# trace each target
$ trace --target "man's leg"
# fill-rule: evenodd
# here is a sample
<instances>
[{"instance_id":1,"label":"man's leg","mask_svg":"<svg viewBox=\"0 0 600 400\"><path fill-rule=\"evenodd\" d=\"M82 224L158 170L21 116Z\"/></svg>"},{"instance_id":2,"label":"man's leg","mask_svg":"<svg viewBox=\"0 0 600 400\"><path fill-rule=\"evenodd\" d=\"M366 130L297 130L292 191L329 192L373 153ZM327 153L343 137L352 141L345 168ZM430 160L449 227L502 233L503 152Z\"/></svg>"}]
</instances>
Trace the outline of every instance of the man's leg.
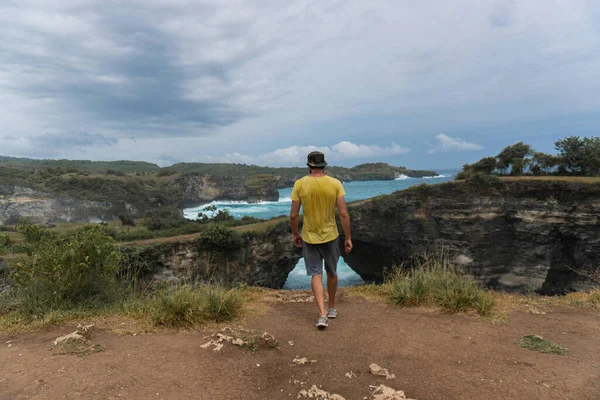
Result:
<instances>
[{"instance_id":1,"label":"man's leg","mask_svg":"<svg viewBox=\"0 0 600 400\"><path fill-rule=\"evenodd\" d=\"M311 276L311 286L315 300L319 309L320 316L326 316L327 314L324 303L324 290L322 280L322 266L323 262L321 254L317 246L304 242L303 243L303 253L307 274L309 276Z\"/></svg>"},{"instance_id":2,"label":"man's leg","mask_svg":"<svg viewBox=\"0 0 600 400\"><path fill-rule=\"evenodd\" d=\"M327 286L329 299L328 304L328 309L335 309L335 299L337 291L338 282L337 269L337 265L340 255L338 244L338 240L337 239L324 245L322 253L325 263L325 267L327 274Z\"/></svg>"},{"instance_id":3,"label":"man's leg","mask_svg":"<svg viewBox=\"0 0 600 400\"><path fill-rule=\"evenodd\" d=\"M338 279L337 275L334 275L327 271L327 280L328 298L329 296L328 304L328 308L331 309L335 309L335 300L337 289L338 283Z\"/></svg>"},{"instance_id":4,"label":"man's leg","mask_svg":"<svg viewBox=\"0 0 600 400\"><path fill-rule=\"evenodd\" d=\"M327 316L327 311L324 304L324 290L322 280L322 273L317 275L313 275L311 283L312 289L317 305L319 309L320 316Z\"/></svg>"}]
</instances>

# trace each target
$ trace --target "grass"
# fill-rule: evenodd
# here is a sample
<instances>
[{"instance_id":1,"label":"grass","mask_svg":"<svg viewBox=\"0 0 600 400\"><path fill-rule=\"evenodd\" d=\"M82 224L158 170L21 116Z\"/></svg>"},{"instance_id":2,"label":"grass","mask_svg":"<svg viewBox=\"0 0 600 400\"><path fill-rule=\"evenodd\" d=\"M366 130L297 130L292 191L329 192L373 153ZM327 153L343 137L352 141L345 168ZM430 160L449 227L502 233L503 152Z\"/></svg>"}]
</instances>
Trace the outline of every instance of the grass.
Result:
<instances>
[{"instance_id":1,"label":"grass","mask_svg":"<svg viewBox=\"0 0 600 400\"><path fill-rule=\"evenodd\" d=\"M551 342L538 335L525 335L520 339L514 342L516 346L530 350L550 354L563 355L567 354L568 350L562 346Z\"/></svg>"},{"instance_id":2,"label":"grass","mask_svg":"<svg viewBox=\"0 0 600 400\"><path fill-rule=\"evenodd\" d=\"M424 251L416 254L410 263L394 270L387 280L387 296L389 301L394 304L405 307L416 306L437 306L448 312L460 312L475 310L481 317L490 315L495 306L494 296L482 289L479 283L461 270L450 264L444 248L439 248L432 251Z\"/></svg>"},{"instance_id":3,"label":"grass","mask_svg":"<svg viewBox=\"0 0 600 400\"><path fill-rule=\"evenodd\" d=\"M193 287L189 286L182 286L175 289L169 289L160 292L148 302L148 310L154 325L169 328L188 328L201 325L205 322L226 322L234 320L240 313L242 304L238 292L234 289L228 290L222 287L208 286Z\"/></svg>"},{"instance_id":4,"label":"grass","mask_svg":"<svg viewBox=\"0 0 600 400\"><path fill-rule=\"evenodd\" d=\"M0 332L11 333L38 330L74 322L97 321L102 325L114 326L116 330L122 330L121 325L135 326L134 331L194 329L216 323L230 322L242 317L247 313L254 313L254 304L261 296L262 291L253 288L227 289L217 286L201 285L197 286L183 285L144 293L131 292L128 297L120 301L94 308L76 307L64 307L46 310L33 316L27 308L23 309L18 303L23 301L14 291L0 295Z\"/></svg>"}]
</instances>

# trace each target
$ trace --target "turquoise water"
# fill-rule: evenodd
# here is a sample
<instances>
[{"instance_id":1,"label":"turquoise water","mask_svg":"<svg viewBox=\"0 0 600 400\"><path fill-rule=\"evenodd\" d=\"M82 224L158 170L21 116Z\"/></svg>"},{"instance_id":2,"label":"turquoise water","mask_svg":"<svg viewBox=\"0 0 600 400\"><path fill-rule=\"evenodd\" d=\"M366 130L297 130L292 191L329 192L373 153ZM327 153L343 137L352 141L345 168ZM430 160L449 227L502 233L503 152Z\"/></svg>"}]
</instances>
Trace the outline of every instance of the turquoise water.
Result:
<instances>
[{"instance_id":1,"label":"turquoise water","mask_svg":"<svg viewBox=\"0 0 600 400\"><path fill-rule=\"evenodd\" d=\"M216 206L218 210L228 209L229 213L238 218L249 216L266 219L282 215L289 215L291 203L291 188L279 189L280 197L279 202L266 202L252 203L232 201L217 201L196 207L185 209L183 214L190 219L196 219L199 212L203 212L204 208L210 205ZM456 173L455 171L441 173L438 177L428 178L411 178L403 176L395 180L387 181L369 181L344 183L346 194L345 198L347 202L366 199L382 194L388 194L415 185L423 183L433 184L451 181ZM310 289L310 278L306 276L304 262L302 258L289 275L284 287L286 289ZM361 278L340 258L338 265L339 286L352 286L362 283ZM209 217L212 213L206 213Z\"/></svg>"}]
</instances>

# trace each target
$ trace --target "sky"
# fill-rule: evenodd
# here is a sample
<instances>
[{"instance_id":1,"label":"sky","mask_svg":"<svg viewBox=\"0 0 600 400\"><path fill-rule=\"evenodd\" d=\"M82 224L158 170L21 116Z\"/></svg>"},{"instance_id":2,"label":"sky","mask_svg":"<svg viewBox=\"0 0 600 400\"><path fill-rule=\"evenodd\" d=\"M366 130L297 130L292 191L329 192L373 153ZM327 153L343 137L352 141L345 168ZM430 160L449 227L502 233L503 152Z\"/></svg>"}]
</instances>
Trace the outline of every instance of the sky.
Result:
<instances>
[{"instance_id":1,"label":"sky","mask_svg":"<svg viewBox=\"0 0 600 400\"><path fill-rule=\"evenodd\" d=\"M417 169L450 169L499 152L503 147L523 140L539 151L553 152L555 141L568 135L597 136L600 132L600 3L596 0L211 0L204 1L110 0L2 0L0 8L0 156L105 160L145 160L165 166L178 162L231 162L276 166L304 166L309 151L322 150L329 164L351 166L365 162L385 162Z\"/></svg>"}]
</instances>

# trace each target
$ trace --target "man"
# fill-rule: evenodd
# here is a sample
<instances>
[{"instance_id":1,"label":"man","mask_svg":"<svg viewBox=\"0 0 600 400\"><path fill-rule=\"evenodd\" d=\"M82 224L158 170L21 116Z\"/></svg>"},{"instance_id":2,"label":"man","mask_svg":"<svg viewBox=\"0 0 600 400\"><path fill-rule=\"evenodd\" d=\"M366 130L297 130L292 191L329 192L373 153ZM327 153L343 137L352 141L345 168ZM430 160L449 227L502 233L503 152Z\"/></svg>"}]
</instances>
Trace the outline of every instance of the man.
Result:
<instances>
[{"instance_id":1,"label":"man","mask_svg":"<svg viewBox=\"0 0 600 400\"><path fill-rule=\"evenodd\" d=\"M350 220L344 197L345 191L340 181L324 174L324 168L328 165L322 152L310 152L307 164L310 170L310 174L296 181L291 195L292 201L290 220L295 247L303 247L303 254L308 276L312 277L311 287L320 312L316 327L323 329L328 326L328 319L336 318L335 299L338 281L337 272L337 265L340 255L338 244L338 231L335 219L335 208L337 207L345 236L345 250L348 254L352 249L352 244L350 228ZM327 286L329 297L327 310L324 303L324 290L322 280L322 268L324 260L327 277ZM302 236L299 232L299 212L302 205L304 217L303 221Z\"/></svg>"}]
</instances>

